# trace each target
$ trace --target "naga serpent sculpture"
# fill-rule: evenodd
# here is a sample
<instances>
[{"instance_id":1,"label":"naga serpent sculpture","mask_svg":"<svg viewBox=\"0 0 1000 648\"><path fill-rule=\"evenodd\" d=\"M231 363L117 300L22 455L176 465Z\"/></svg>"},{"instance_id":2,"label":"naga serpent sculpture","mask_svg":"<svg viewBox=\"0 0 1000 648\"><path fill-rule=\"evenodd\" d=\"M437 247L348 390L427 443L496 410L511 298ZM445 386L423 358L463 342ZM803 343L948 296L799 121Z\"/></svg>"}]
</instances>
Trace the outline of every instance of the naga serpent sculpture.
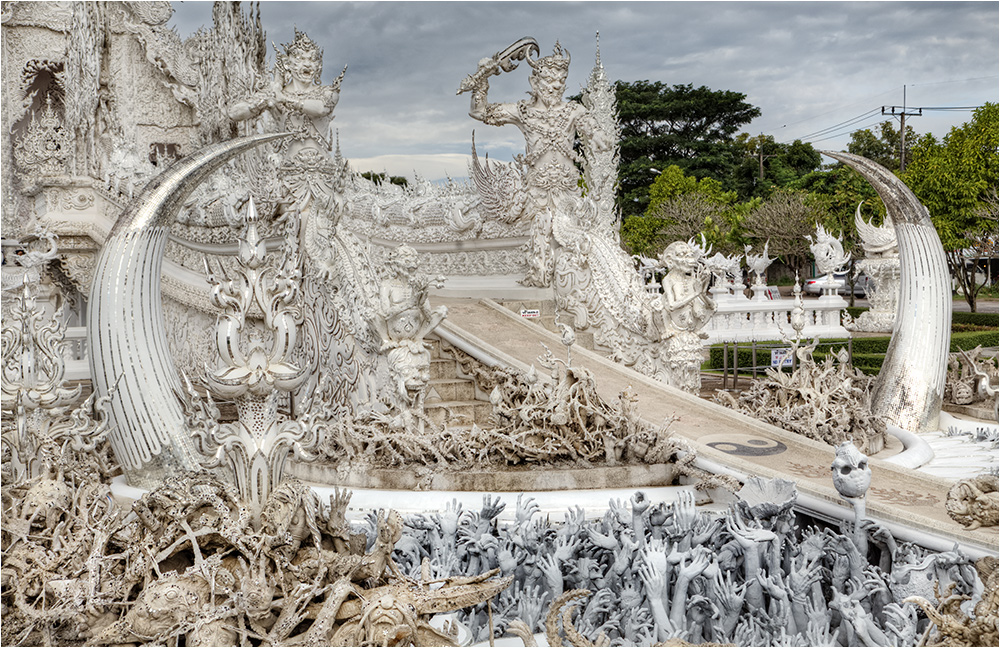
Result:
<instances>
[{"instance_id":1,"label":"naga serpent sculpture","mask_svg":"<svg viewBox=\"0 0 1000 648\"><path fill-rule=\"evenodd\" d=\"M873 387L871 410L902 429L918 432L938 430L947 369L952 312L950 276L943 247L927 210L908 187L886 168L863 157L847 153L821 151L825 155L850 166L865 178L881 198L892 220L898 243L900 263L900 292L892 335L882 367Z\"/></svg>"},{"instance_id":2,"label":"naga serpent sculpture","mask_svg":"<svg viewBox=\"0 0 1000 648\"><path fill-rule=\"evenodd\" d=\"M99 397L110 396L113 427L110 437L112 447L130 485L149 488L158 484L168 475L198 468L194 445L186 427L179 397L184 392L168 349L161 298L161 270L169 228L185 200L199 184L231 158L261 144L289 135L283 133L246 137L208 146L182 159L151 180L117 220L101 250L96 266L89 297L88 338L93 386Z\"/></svg>"}]
</instances>

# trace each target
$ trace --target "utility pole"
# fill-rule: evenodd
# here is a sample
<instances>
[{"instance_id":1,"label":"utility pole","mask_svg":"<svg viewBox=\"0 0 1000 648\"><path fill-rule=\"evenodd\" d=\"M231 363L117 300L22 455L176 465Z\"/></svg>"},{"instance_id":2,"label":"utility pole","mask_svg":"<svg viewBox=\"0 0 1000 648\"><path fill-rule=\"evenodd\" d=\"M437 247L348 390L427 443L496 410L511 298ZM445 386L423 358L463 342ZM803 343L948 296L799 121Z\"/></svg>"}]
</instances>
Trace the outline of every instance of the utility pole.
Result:
<instances>
[{"instance_id":1,"label":"utility pole","mask_svg":"<svg viewBox=\"0 0 1000 648\"><path fill-rule=\"evenodd\" d=\"M758 139L759 176L759 180L763 182L764 176L764 160L767 158L776 157L777 154L764 155L764 144L766 139L763 133L761 133Z\"/></svg>"},{"instance_id":2,"label":"utility pole","mask_svg":"<svg viewBox=\"0 0 1000 648\"><path fill-rule=\"evenodd\" d=\"M881 111L883 115L889 114L900 118L900 173L904 172L906 162L905 157L906 131L905 129L906 117L922 116L922 108L912 108L909 110L917 112L908 112L906 105L906 87L904 84L903 89L903 106L882 106Z\"/></svg>"}]
</instances>

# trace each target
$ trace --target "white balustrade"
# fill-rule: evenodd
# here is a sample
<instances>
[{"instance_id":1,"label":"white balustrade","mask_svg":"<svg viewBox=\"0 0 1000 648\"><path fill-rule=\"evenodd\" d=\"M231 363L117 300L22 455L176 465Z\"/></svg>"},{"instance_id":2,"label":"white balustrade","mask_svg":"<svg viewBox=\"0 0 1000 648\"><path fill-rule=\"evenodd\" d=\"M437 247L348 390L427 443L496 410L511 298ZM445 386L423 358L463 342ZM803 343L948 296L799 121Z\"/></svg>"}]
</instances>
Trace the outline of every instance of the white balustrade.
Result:
<instances>
[{"instance_id":1,"label":"white balustrade","mask_svg":"<svg viewBox=\"0 0 1000 648\"><path fill-rule=\"evenodd\" d=\"M87 339L87 327L67 327L64 340L67 344L64 348L65 370L64 376L66 380L87 380L91 379Z\"/></svg>"},{"instance_id":2,"label":"white balustrade","mask_svg":"<svg viewBox=\"0 0 1000 648\"><path fill-rule=\"evenodd\" d=\"M708 336L704 343L760 341L781 340L784 336L793 337L794 332L790 323L790 314L796 303L793 299L752 299L730 295L728 299L718 300L716 313L705 329ZM803 338L848 338L851 334L840 323L842 309L847 306L847 301L836 295L829 295L814 299L803 300L806 325L802 332Z\"/></svg>"}]
</instances>

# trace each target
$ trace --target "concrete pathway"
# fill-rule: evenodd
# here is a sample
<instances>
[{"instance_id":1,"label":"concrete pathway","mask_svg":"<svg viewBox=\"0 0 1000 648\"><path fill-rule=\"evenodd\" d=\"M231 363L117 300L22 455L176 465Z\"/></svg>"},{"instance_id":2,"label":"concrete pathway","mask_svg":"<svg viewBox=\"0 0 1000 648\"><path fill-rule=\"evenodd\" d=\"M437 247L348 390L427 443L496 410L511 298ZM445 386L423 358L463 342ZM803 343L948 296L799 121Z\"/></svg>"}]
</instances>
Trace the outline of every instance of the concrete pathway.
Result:
<instances>
[{"instance_id":1,"label":"concrete pathway","mask_svg":"<svg viewBox=\"0 0 1000 648\"><path fill-rule=\"evenodd\" d=\"M718 405L661 384L590 351L573 346L573 362L593 372L601 395L610 401L617 400L618 394L630 385L637 394L644 420L657 425L672 417L676 418L669 431L690 443L702 459L717 465L721 470L765 477L781 477L797 481L801 502L811 502L812 510L829 512L831 518L844 517L849 508L832 486L829 469L834 455L832 447L771 426ZM917 540L924 534L931 534L944 549L956 542L977 554L998 554L998 537L996 528L967 531L948 517L944 505L951 482L899 467L881 460L893 452L891 448L872 459L873 478L867 501L868 515L884 523L903 540ZM558 336L487 300L436 298L433 305L446 304L450 313L442 326L450 337L456 337L502 363L526 370L544 351L540 343L545 343L556 355L565 352Z\"/></svg>"}]
</instances>

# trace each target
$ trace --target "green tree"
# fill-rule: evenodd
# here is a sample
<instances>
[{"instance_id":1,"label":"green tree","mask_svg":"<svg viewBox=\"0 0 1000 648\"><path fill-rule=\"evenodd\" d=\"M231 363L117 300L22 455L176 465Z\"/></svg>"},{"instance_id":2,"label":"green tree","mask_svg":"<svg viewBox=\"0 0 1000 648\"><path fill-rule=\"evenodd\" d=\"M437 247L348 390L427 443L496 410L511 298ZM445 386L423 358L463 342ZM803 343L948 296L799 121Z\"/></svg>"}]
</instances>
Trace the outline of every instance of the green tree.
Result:
<instances>
[{"instance_id":1,"label":"green tree","mask_svg":"<svg viewBox=\"0 0 1000 648\"><path fill-rule=\"evenodd\" d=\"M797 140L790 144L777 143L772 136L759 135L754 138L743 132L735 139L735 144L740 151L741 161L734 171L731 184L743 200L753 197L767 198L776 189L788 187L803 177L819 168L822 161L820 153L813 148L811 144Z\"/></svg>"},{"instance_id":2,"label":"green tree","mask_svg":"<svg viewBox=\"0 0 1000 648\"><path fill-rule=\"evenodd\" d=\"M731 142L740 128L761 114L759 109L745 102L746 95L738 92L712 90L704 86L697 88L690 84L669 86L660 82L641 81L629 82L617 81L616 96L622 130L620 143L619 194L622 211L625 216L645 213L649 202L648 189L653 173L675 164L687 175L725 182L730 178L732 169L738 161L738 155Z\"/></svg>"},{"instance_id":3,"label":"green tree","mask_svg":"<svg viewBox=\"0 0 1000 648\"><path fill-rule=\"evenodd\" d=\"M996 233L996 223L983 215L989 212L996 197L996 188L1000 179L1000 162L998 158L1000 122L997 103L987 103L974 111L971 121L954 128L939 142L930 134L921 137L913 146L912 157L902 178L929 211L947 255L950 269L972 311L976 311L976 297L983 285L976 282L976 266L967 262L965 250L974 246L984 233Z\"/></svg>"},{"instance_id":4,"label":"green tree","mask_svg":"<svg viewBox=\"0 0 1000 648\"><path fill-rule=\"evenodd\" d=\"M631 253L654 257L670 242L689 239L704 234L707 241L721 251L735 250L738 243L740 214L745 212L736 202L737 192L723 190L721 183L713 179L688 176L677 165L669 165L649 187L650 204L645 214L626 217L622 230L622 240Z\"/></svg>"},{"instance_id":5,"label":"green tree","mask_svg":"<svg viewBox=\"0 0 1000 648\"><path fill-rule=\"evenodd\" d=\"M821 205L806 192L781 189L776 191L748 214L743 221L747 239L759 248L769 240L769 252L804 276L810 254L808 242L805 237L814 233L816 222L822 222L825 213Z\"/></svg>"},{"instance_id":6,"label":"green tree","mask_svg":"<svg viewBox=\"0 0 1000 648\"><path fill-rule=\"evenodd\" d=\"M654 215L659 206L684 194L698 193L707 201L722 204L727 204L735 202L737 196L736 192L728 192L724 191L721 183L712 178L699 178L685 175L678 165L670 165L660 173L648 188L649 204L646 211L646 215Z\"/></svg>"},{"instance_id":7,"label":"green tree","mask_svg":"<svg viewBox=\"0 0 1000 648\"><path fill-rule=\"evenodd\" d=\"M870 129L861 129L853 132L848 147L848 152L865 157L895 172L900 170L900 131L892 121L886 121L881 123L877 134ZM911 160L911 150L918 136L911 126L906 126L906 143L904 153L906 161Z\"/></svg>"},{"instance_id":8,"label":"green tree","mask_svg":"<svg viewBox=\"0 0 1000 648\"><path fill-rule=\"evenodd\" d=\"M406 177L402 176L388 176L385 172L380 173L372 172L363 172L359 175L373 182L377 185L387 181L391 184L397 185L405 187L408 186L408 181Z\"/></svg>"}]
</instances>

